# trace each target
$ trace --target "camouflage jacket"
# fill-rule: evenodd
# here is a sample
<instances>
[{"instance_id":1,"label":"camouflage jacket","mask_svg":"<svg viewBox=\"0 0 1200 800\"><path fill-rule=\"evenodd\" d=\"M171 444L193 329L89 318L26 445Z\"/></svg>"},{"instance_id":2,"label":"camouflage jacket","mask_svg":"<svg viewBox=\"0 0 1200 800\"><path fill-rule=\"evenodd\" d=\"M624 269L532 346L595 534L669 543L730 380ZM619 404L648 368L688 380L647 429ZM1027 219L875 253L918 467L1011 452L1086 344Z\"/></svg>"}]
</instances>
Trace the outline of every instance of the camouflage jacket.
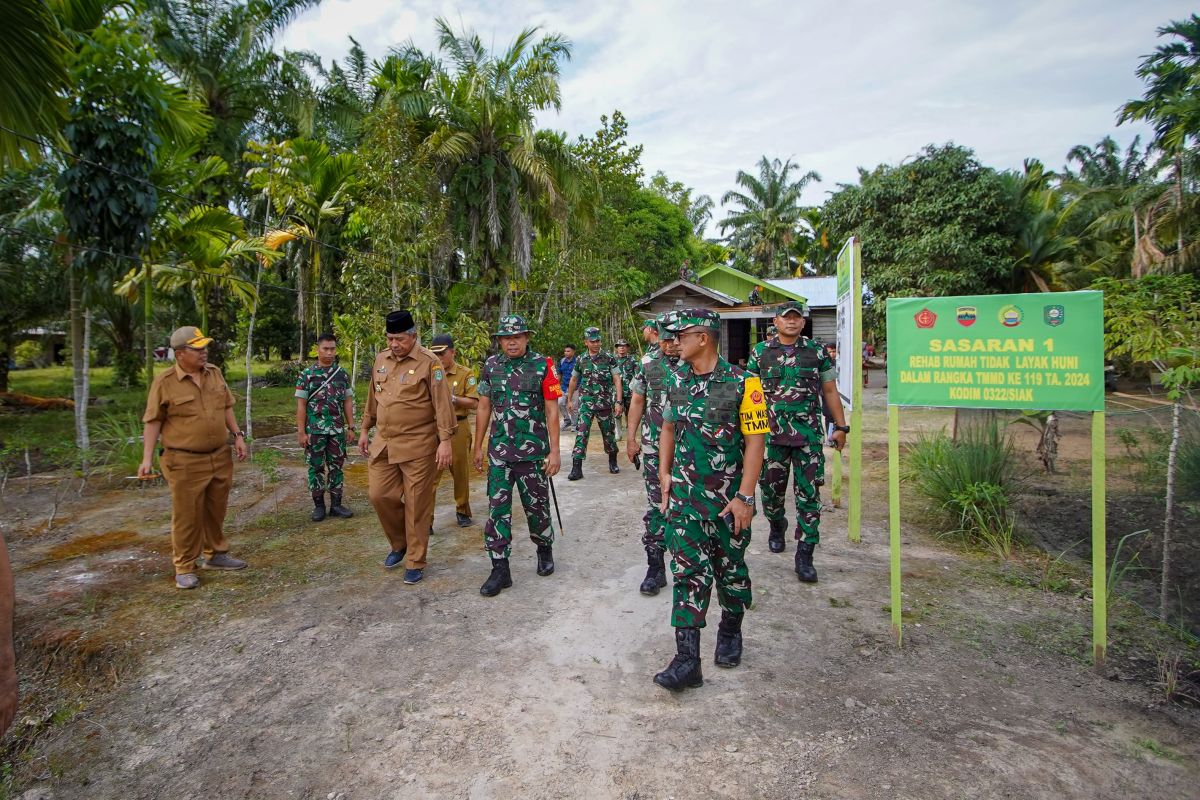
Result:
<instances>
[{"instance_id":1,"label":"camouflage jacket","mask_svg":"<svg viewBox=\"0 0 1200 800\"><path fill-rule=\"evenodd\" d=\"M801 338L793 345L785 345L774 339L758 343L752 350L746 370L760 376L766 399L770 430L767 440L773 444L794 446L820 443L823 439L823 416L821 408L821 390L823 382L836 379L832 360L824 346L808 338Z\"/></svg>"},{"instance_id":2,"label":"camouflage jacket","mask_svg":"<svg viewBox=\"0 0 1200 800\"><path fill-rule=\"evenodd\" d=\"M670 377L677 368L677 360L669 359L663 354L658 344L651 346L641 360L629 387L629 392L642 395L645 399L643 414L642 443L644 451L651 453L657 452L659 435L662 427L666 385Z\"/></svg>"},{"instance_id":3,"label":"camouflage jacket","mask_svg":"<svg viewBox=\"0 0 1200 800\"><path fill-rule=\"evenodd\" d=\"M674 422L675 445L672 462L669 514L714 521L740 487L743 472L744 438L740 412L762 411L763 402L757 378L719 358L713 372L704 376L695 375L690 365L683 363L667 378L664 422Z\"/></svg>"},{"instance_id":4,"label":"camouflage jacket","mask_svg":"<svg viewBox=\"0 0 1200 800\"><path fill-rule=\"evenodd\" d=\"M488 456L504 462L535 461L549 456L550 448L545 406L548 385L553 384L554 398L561 396L557 370L548 358L528 350L522 357L510 358L502 353L490 356L485 363L477 388L479 396L489 398L492 408Z\"/></svg>"},{"instance_id":5,"label":"camouflage jacket","mask_svg":"<svg viewBox=\"0 0 1200 800\"><path fill-rule=\"evenodd\" d=\"M625 356L615 356L618 372L621 378L624 391L628 393L630 384L635 375L639 366L639 359L632 355Z\"/></svg>"},{"instance_id":6,"label":"camouflage jacket","mask_svg":"<svg viewBox=\"0 0 1200 800\"><path fill-rule=\"evenodd\" d=\"M348 373L336 363L327 369L317 363L305 368L298 377L294 396L306 401L306 434L337 434L344 432L344 401L347 396L353 398L353 390Z\"/></svg>"},{"instance_id":7,"label":"camouflage jacket","mask_svg":"<svg viewBox=\"0 0 1200 800\"><path fill-rule=\"evenodd\" d=\"M615 402L615 381L613 377L619 373L616 357L605 351L601 351L595 356L586 353L577 357L574 374L577 378L577 386L582 399L593 407L601 410L611 408Z\"/></svg>"}]
</instances>

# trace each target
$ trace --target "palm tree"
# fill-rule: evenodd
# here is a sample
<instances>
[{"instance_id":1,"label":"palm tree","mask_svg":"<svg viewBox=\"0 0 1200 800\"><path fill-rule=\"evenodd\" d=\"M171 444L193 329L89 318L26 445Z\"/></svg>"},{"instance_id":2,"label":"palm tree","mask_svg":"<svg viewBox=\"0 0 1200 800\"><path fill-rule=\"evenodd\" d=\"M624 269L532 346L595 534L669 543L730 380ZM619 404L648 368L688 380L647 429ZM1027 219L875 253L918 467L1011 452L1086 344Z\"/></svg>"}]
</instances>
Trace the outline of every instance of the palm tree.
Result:
<instances>
[{"instance_id":1,"label":"palm tree","mask_svg":"<svg viewBox=\"0 0 1200 800\"><path fill-rule=\"evenodd\" d=\"M1149 121L1155 129L1154 144L1171 155L1174 163L1177 247L1176 252L1179 259L1183 260L1185 247L1184 226L1184 150L1200 136L1200 15L1192 14L1188 20L1174 21L1158 30L1158 36L1175 36L1175 40L1156 48L1155 52L1142 59L1136 74L1147 83L1142 99L1128 102L1121 109L1117 123L1133 120Z\"/></svg>"},{"instance_id":2,"label":"palm tree","mask_svg":"<svg viewBox=\"0 0 1200 800\"><path fill-rule=\"evenodd\" d=\"M356 184L357 159L353 153L332 154L324 143L306 139L297 139L283 144L284 162L272 170L258 166L247 173L253 185L268 192L272 181L278 184L271 198L285 223L267 234L268 248L275 250L289 242L297 242L296 276L301 333L301 352L304 351L304 328L307 321L313 331L321 331L326 320L322 305L323 287L330 286L323 263L327 244L346 219ZM312 298L311 314L307 320L306 297Z\"/></svg>"},{"instance_id":3,"label":"palm tree","mask_svg":"<svg viewBox=\"0 0 1200 800\"><path fill-rule=\"evenodd\" d=\"M206 150L222 156L228 162L235 163L245 146L250 126L267 104L282 102L278 94L281 57L271 49L275 36L300 13L318 4L321 0L146 0L154 22L154 43L158 56L170 70L204 105L215 123Z\"/></svg>"},{"instance_id":4,"label":"palm tree","mask_svg":"<svg viewBox=\"0 0 1200 800\"><path fill-rule=\"evenodd\" d=\"M787 251L802 224L805 208L801 203L801 195L810 182L821 180L820 175L810 170L795 180L791 179L792 171L800 167L789 159L785 162L763 156L758 163L758 177L739 170L735 181L744 191L730 190L721 197L721 205L736 204L739 208L730 212L717 226L723 231L731 229L730 243L737 248L746 251L765 278L791 274Z\"/></svg>"},{"instance_id":5,"label":"palm tree","mask_svg":"<svg viewBox=\"0 0 1200 800\"><path fill-rule=\"evenodd\" d=\"M478 280L485 289L485 305L506 312L509 300L508 282L511 275L526 276L529 272L536 208L542 206L553 225L564 225L569 211L563 184L567 175L582 176L580 164L555 137L537 136L534 117L539 110L560 109L559 62L570 57L570 43L557 33L535 40L538 28L525 28L502 54L490 54L475 32L455 33L443 19L437 19L439 50L449 61L449 70L439 61L409 45L386 70L394 82L385 88L384 98L427 127L423 148L432 158L449 201L451 222L458 241L478 263Z\"/></svg>"},{"instance_id":6,"label":"palm tree","mask_svg":"<svg viewBox=\"0 0 1200 800\"><path fill-rule=\"evenodd\" d=\"M37 159L41 148L27 138L55 137L64 117L64 105L60 97L70 83L66 64L71 51L66 35L46 0L6 0L0 7L0 119L16 133L0 130L0 167L10 166L26 158Z\"/></svg>"}]
</instances>

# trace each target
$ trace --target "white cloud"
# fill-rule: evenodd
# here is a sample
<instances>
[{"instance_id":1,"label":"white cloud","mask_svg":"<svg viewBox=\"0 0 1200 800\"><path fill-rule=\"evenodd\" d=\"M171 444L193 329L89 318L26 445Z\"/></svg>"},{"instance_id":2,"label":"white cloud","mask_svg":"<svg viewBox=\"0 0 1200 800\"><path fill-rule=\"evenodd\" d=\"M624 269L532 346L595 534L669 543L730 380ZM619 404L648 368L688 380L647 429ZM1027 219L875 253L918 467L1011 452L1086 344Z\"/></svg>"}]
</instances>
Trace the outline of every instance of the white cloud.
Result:
<instances>
[{"instance_id":1,"label":"white cloud","mask_svg":"<svg viewBox=\"0 0 1200 800\"><path fill-rule=\"evenodd\" d=\"M777 1L554 2L550 0L487 0L460 7L441 0L327 0L284 32L281 46L314 50L327 58L342 57L351 34L377 59L411 37L420 48L434 48L433 18L475 29L492 48L504 48L521 28L534 25L565 35L575 43L575 59L564 68L562 113L544 115L543 124L575 134L594 132L602 115L621 108L629 120L631 141L645 145L643 160L648 174L659 170L719 199L739 169L752 170L760 156L791 158L823 175L824 183L811 187L807 198L815 203L838 183L856 181L856 167L898 162L929 144L951 141L974 148L982 162L1003 169L1020 167L1023 158L1035 157L1058 169L1070 147L1116 133L1122 143L1145 129L1114 124L1117 106L1141 92L1134 70L1140 56L1156 47L1155 28L1193 12L1189 4L1175 0L1088 0L984 2L929 0L889 3L845 0L839 4Z\"/></svg>"}]
</instances>

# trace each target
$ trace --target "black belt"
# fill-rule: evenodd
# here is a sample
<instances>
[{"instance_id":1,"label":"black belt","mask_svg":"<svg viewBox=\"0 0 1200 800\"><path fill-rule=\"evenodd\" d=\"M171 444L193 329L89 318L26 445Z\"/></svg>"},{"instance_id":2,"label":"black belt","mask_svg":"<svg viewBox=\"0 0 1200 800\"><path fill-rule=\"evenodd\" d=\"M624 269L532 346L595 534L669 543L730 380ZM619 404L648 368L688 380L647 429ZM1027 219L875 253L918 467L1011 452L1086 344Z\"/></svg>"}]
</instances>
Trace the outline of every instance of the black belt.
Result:
<instances>
[{"instance_id":1,"label":"black belt","mask_svg":"<svg viewBox=\"0 0 1200 800\"><path fill-rule=\"evenodd\" d=\"M209 451L200 451L164 446L163 449L197 455L210 455L219 451L224 447L229 445L223 445Z\"/></svg>"}]
</instances>

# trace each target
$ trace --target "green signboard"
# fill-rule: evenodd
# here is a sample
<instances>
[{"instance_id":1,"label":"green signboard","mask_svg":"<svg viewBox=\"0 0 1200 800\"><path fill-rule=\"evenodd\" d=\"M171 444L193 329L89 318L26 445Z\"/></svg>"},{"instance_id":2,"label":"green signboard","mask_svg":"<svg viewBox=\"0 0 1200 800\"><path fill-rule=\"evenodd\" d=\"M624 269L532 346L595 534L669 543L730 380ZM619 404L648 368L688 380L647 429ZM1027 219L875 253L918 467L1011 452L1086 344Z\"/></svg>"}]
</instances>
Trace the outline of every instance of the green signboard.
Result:
<instances>
[{"instance_id":1,"label":"green signboard","mask_svg":"<svg viewBox=\"0 0 1200 800\"><path fill-rule=\"evenodd\" d=\"M1092 411L1104 411L1103 300L1100 291L921 298L890 298L887 302L887 348L888 404L910 406Z\"/></svg>"}]
</instances>

